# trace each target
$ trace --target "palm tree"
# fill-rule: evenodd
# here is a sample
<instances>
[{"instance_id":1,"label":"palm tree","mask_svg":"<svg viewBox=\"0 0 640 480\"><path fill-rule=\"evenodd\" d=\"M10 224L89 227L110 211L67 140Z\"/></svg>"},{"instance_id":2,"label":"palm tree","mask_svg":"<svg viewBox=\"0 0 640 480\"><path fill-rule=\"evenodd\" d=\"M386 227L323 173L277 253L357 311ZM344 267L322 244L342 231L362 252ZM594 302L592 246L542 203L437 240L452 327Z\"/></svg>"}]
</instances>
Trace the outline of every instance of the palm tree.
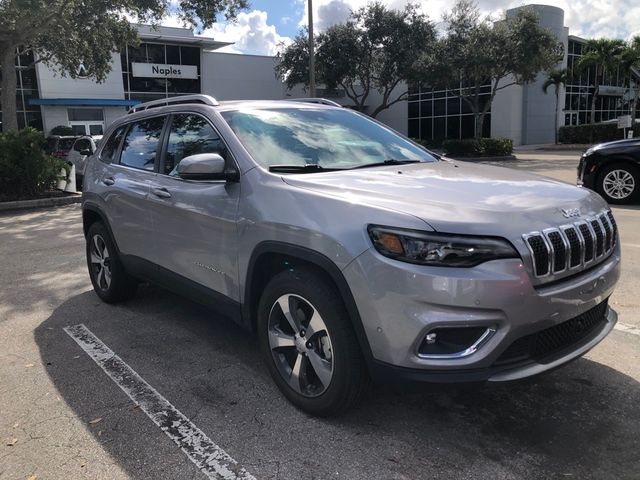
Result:
<instances>
[{"instance_id":1,"label":"palm tree","mask_svg":"<svg viewBox=\"0 0 640 480\"><path fill-rule=\"evenodd\" d=\"M587 40L585 48L585 52L580 59L577 65L579 69L585 69L589 67L594 67L594 79L593 83L594 89L591 107L591 123L595 123L595 112L599 86L601 81L607 73L613 70L617 67L620 56L626 44L622 40L614 39L600 38Z\"/></svg>"},{"instance_id":2,"label":"palm tree","mask_svg":"<svg viewBox=\"0 0 640 480\"><path fill-rule=\"evenodd\" d=\"M543 84L542 88L545 95L550 86L555 86L555 95L556 99L555 106L554 128L555 138L555 144L558 144L558 119L559 97L559 88L567 83L567 69L552 69L547 73L547 78Z\"/></svg>"},{"instance_id":3,"label":"palm tree","mask_svg":"<svg viewBox=\"0 0 640 480\"><path fill-rule=\"evenodd\" d=\"M631 107L630 112L635 125L636 110L639 96L640 96L640 88L638 88L638 81L640 78L640 36L635 36L628 42L620 56L620 67L625 79L625 85L628 80L628 85L633 94L631 101ZM635 82L631 81L635 75Z\"/></svg>"}]
</instances>

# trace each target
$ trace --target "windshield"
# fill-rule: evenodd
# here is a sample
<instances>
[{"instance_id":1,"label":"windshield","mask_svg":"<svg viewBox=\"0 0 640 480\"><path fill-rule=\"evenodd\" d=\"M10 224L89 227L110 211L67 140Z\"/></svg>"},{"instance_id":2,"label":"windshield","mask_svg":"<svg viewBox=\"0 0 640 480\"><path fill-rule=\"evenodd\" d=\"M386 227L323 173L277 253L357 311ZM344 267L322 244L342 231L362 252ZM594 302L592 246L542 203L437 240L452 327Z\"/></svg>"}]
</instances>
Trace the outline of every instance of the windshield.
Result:
<instances>
[{"instance_id":1,"label":"windshield","mask_svg":"<svg viewBox=\"0 0 640 480\"><path fill-rule=\"evenodd\" d=\"M437 160L425 150L377 123L357 113L344 109L284 108L265 109L257 108L221 112L223 117L255 160L266 168L285 165L294 166L317 165L323 169L347 169L393 161L415 161L432 162Z\"/></svg>"}]
</instances>

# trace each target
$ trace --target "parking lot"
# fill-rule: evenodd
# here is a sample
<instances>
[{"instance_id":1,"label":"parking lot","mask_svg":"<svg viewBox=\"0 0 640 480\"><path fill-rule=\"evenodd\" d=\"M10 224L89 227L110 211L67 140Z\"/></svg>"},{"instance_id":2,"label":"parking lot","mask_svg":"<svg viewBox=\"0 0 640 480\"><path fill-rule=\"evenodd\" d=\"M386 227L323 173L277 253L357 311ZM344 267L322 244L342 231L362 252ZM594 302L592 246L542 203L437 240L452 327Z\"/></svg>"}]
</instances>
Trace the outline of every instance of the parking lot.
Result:
<instances>
[{"instance_id":1,"label":"parking lot","mask_svg":"<svg viewBox=\"0 0 640 480\"><path fill-rule=\"evenodd\" d=\"M219 314L153 286L143 286L135 299L118 306L103 304L92 291L85 263L80 207L76 205L62 208L0 215L0 447L0 479L171 479L210 478L305 479L639 479L640 471L640 207L614 207L623 249L623 275L610 304L620 313L619 324L609 337L582 359L535 380L515 385L477 389L427 387L407 389L375 387L361 406L343 417L328 420L310 417L296 410L279 394L260 358L256 339ZM63 328L83 324L166 403L163 408L185 415L177 435L182 435L182 450L118 385ZM501 164L574 182L577 153L548 153L519 152L520 161ZM228 467L227 473L216 477L206 461L198 465L192 458L205 455ZM194 432L209 442L194 444Z\"/></svg>"}]
</instances>

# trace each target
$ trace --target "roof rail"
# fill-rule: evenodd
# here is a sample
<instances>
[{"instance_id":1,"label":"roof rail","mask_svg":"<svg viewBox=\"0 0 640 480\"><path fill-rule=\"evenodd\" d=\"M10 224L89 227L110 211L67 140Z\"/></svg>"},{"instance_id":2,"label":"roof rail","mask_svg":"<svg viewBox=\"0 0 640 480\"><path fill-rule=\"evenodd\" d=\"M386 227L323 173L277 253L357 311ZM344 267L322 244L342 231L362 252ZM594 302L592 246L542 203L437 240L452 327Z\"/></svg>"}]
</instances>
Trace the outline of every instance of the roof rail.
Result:
<instances>
[{"instance_id":1,"label":"roof rail","mask_svg":"<svg viewBox=\"0 0 640 480\"><path fill-rule=\"evenodd\" d=\"M203 94L195 94L193 95L185 95L155 100L138 104L129 109L128 113L133 113L157 107L177 104L200 103L211 106L218 106L219 102L212 96Z\"/></svg>"},{"instance_id":2,"label":"roof rail","mask_svg":"<svg viewBox=\"0 0 640 480\"><path fill-rule=\"evenodd\" d=\"M320 104L333 106L338 107L343 107L338 103L324 98L320 98L312 97L306 98L288 98L283 100L290 101Z\"/></svg>"}]
</instances>

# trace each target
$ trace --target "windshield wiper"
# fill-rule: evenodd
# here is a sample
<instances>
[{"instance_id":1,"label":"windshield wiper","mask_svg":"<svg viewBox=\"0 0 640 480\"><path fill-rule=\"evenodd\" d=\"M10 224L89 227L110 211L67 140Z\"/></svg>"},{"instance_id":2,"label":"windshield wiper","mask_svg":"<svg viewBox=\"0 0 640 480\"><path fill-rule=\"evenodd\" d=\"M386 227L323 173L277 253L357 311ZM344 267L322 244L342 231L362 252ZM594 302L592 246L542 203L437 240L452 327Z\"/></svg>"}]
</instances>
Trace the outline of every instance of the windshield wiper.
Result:
<instances>
[{"instance_id":1,"label":"windshield wiper","mask_svg":"<svg viewBox=\"0 0 640 480\"><path fill-rule=\"evenodd\" d=\"M289 173L297 173L318 172L322 172L342 170L338 168L326 168L321 166L317 164L306 164L304 165L271 165L268 170L272 172Z\"/></svg>"},{"instance_id":2,"label":"windshield wiper","mask_svg":"<svg viewBox=\"0 0 640 480\"><path fill-rule=\"evenodd\" d=\"M421 160L403 160L389 159L381 162L377 162L353 167L350 169L357 169L373 167L379 166L394 165L399 165L415 163L421 163Z\"/></svg>"}]
</instances>

